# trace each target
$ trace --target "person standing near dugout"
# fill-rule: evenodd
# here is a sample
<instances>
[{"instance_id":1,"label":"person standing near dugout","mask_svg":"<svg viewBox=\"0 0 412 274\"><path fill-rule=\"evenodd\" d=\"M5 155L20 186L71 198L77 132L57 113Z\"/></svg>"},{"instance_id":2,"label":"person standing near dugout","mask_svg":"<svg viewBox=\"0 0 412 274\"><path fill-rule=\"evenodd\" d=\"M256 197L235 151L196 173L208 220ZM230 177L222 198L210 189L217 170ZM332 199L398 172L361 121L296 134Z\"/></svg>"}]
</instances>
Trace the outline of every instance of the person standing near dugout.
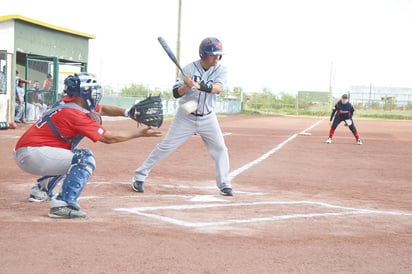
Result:
<instances>
[{"instance_id":1,"label":"person standing near dugout","mask_svg":"<svg viewBox=\"0 0 412 274\"><path fill-rule=\"evenodd\" d=\"M215 162L216 176L216 184L222 195L227 196L233 196L232 188L229 176L229 162L228 151L214 110L216 105L216 97L223 89L226 83L227 71L226 67L219 64L223 54L222 48L222 44L217 38L209 37L202 40L199 47L199 59L187 65L183 68L184 74L180 73L176 82L173 87L173 94L175 98L179 98L179 108L164 139L154 149L148 157L143 163L134 173L132 185L132 189L137 192L144 192L144 181L154 167L158 163L194 135L197 134L201 137L209 153ZM191 101L198 107L188 114L182 105Z\"/></svg>"},{"instance_id":2,"label":"person standing near dugout","mask_svg":"<svg viewBox=\"0 0 412 274\"><path fill-rule=\"evenodd\" d=\"M32 125L18 140L14 150L14 155L16 163L22 170L28 173L41 176L30 190L29 201L36 202L51 200L51 206L48 217L57 218L79 218L86 217L86 213L80 210L78 199L89 179L96 167L96 162L92 150L76 147L85 136L94 142L99 141L108 144L121 142L141 137L154 137L161 136L160 132L154 131L149 128L138 130L118 132L109 131L102 126L100 115L111 116L123 116L128 117L128 110L118 107L98 104L101 98L100 86L93 75L86 73L78 73L67 77L64 82L65 88L65 96ZM59 181L64 178L59 195L55 196L54 189Z\"/></svg>"},{"instance_id":3,"label":"person standing near dugout","mask_svg":"<svg viewBox=\"0 0 412 274\"><path fill-rule=\"evenodd\" d=\"M355 138L358 145L362 145L362 141L357 130L353 121L353 114L355 110L352 104L348 100L348 94L343 94L341 98L335 105L332 111L330 119L331 125L329 132L329 136L325 143L331 144L333 136L338 125L342 122L344 122L346 126L350 129L352 133Z\"/></svg>"}]
</instances>

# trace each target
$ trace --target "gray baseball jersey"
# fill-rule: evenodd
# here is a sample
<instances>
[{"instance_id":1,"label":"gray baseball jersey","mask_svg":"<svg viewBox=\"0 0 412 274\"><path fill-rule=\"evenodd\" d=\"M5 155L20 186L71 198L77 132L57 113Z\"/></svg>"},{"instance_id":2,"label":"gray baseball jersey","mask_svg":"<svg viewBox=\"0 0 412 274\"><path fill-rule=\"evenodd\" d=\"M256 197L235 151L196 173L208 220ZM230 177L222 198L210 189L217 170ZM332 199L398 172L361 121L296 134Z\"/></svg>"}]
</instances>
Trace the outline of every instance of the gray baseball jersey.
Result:
<instances>
[{"instance_id":1,"label":"gray baseball jersey","mask_svg":"<svg viewBox=\"0 0 412 274\"><path fill-rule=\"evenodd\" d=\"M189 64L182 69L186 75L191 75L192 80L198 83L203 80L206 84L211 83L211 84L220 83L223 88L226 84L227 72L227 68L219 64L210 68L206 72L202 67L199 60ZM215 108L216 104L216 95L204 92L197 90L193 90L189 89L179 100L180 105L192 100L196 101L198 103L198 107L195 113L198 114L206 114L211 112ZM178 79L173 88L179 87L184 85L183 78L181 74L180 74Z\"/></svg>"},{"instance_id":2,"label":"gray baseball jersey","mask_svg":"<svg viewBox=\"0 0 412 274\"><path fill-rule=\"evenodd\" d=\"M159 143L140 167L135 170L133 181L144 181L154 166L194 135L197 134L201 137L209 153L215 161L216 175L216 185L221 190L225 188L231 188L231 183L229 177L229 161L228 152L214 109L216 105L216 95L198 90L193 90L189 88L183 96L179 100L179 104L181 105L189 101L194 100L198 103L197 109L188 115L183 109L179 108L173 120L167 133L161 143ZM206 83L220 83L223 87L226 83L227 69L223 66L219 64L210 68L206 72L202 67L199 60L185 66L183 70L186 75L191 75L192 79L197 82L203 81ZM184 85L182 73L178 79L173 88L176 88Z\"/></svg>"}]
</instances>

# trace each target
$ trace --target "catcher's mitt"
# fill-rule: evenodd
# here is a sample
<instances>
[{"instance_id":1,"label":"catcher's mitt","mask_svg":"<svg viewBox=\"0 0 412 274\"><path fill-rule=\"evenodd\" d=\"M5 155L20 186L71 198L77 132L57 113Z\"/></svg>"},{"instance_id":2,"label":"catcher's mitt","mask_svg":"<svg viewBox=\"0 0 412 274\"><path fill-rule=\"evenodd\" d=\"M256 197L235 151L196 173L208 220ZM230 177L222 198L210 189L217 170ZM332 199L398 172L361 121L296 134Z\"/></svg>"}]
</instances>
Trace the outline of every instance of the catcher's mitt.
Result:
<instances>
[{"instance_id":1,"label":"catcher's mitt","mask_svg":"<svg viewBox=\"0 0 412 274\"><path fill-rule=\"evenodd\" d=\"M160 96L150 96L145 99L139 102L132 106L129 110L128 116L139 124L144 124L150 127L161 127L163 120L163 113L162 102Z\"/></svg>"}]
</instances>

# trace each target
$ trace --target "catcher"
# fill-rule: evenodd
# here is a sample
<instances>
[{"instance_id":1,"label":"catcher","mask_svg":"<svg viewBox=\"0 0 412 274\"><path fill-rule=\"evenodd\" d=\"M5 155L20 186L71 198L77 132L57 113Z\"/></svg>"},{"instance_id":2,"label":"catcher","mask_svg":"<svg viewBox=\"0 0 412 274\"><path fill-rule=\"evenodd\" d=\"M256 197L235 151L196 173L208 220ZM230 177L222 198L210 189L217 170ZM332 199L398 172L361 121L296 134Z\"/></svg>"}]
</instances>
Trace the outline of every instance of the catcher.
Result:
<instances>
[{"instance_id":1,"label":"catcher","mask_svg":"<svg viewBox=\"0 0 412 274\"><path fill-rule=\"evenodd\" d=\"M65 96L28 129L18 140L14 150L16 164L24 171L32 174L41 176L31 190L29 201L40 202L51 199L51 207L48 215L53 218L76 218L85 217L86 213L80 210L80 206L77 201L82 191L96 167L96 162L91 149L76 147L85 136L94 142L99 141L108 144L121 142L141 137L158 137L162 135L159 131L152 131L151 126L138 130L123 132L113 132L106 129L101 125L101 115L110 116L128 116L130 111L119 107L98 104L101 98L99 91L100 86L95 78L89 73L78 73L67 77L64 82L65 88ZM59 181L64 178L60 192L56 197L53 191Z\"/></svg>"},{"instance_id":2,"label":"catcher","mask_svg":"<svg viewBox=\"0 0 412 274\"><path fill-rule=\"evenodd\" d=\"M352 117L355 110L352 104L348 102L348 94L343 94L340 101L337 102L334 107L331 114L330 121L332 124L329 133L329 137L326 142L327 144L331 144L333 136L337 127L341 122L345 122L345 126L349 127L355 138L358 145L363 145L353 121Z\"/></svg>"}]
</instances>

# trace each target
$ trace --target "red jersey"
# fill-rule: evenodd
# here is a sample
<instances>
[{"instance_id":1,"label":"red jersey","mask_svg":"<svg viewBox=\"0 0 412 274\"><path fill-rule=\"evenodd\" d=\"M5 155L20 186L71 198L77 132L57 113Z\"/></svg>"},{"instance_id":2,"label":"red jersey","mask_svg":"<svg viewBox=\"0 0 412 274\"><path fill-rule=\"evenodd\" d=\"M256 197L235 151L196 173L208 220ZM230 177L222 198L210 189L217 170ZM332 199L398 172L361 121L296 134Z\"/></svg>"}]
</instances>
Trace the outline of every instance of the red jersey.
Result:
<instances>
[{"instance_id":1,"label":"red jersey","mask_svg":"<svg viewBox=\"0 0 412 274\"><path fill-rule=\"evenodd\" d=\"M106 129L96 122L91 119L86 113L80 110L71 108L62 108L57 110L54 114L50 115L50 118L60 134L66 138L72 138L79 135L85 136L94 142L97 142L103 135L106 131ZM21 136L16 145L15 150L16 150L22 147L31 146L47 146L67 149L71 149L71 142L68 142L57 137L47 122L42 122L42 119L39 119ZM100 106L96 105L96 111L100 112Z\"/></svg>"}]
</instances>

